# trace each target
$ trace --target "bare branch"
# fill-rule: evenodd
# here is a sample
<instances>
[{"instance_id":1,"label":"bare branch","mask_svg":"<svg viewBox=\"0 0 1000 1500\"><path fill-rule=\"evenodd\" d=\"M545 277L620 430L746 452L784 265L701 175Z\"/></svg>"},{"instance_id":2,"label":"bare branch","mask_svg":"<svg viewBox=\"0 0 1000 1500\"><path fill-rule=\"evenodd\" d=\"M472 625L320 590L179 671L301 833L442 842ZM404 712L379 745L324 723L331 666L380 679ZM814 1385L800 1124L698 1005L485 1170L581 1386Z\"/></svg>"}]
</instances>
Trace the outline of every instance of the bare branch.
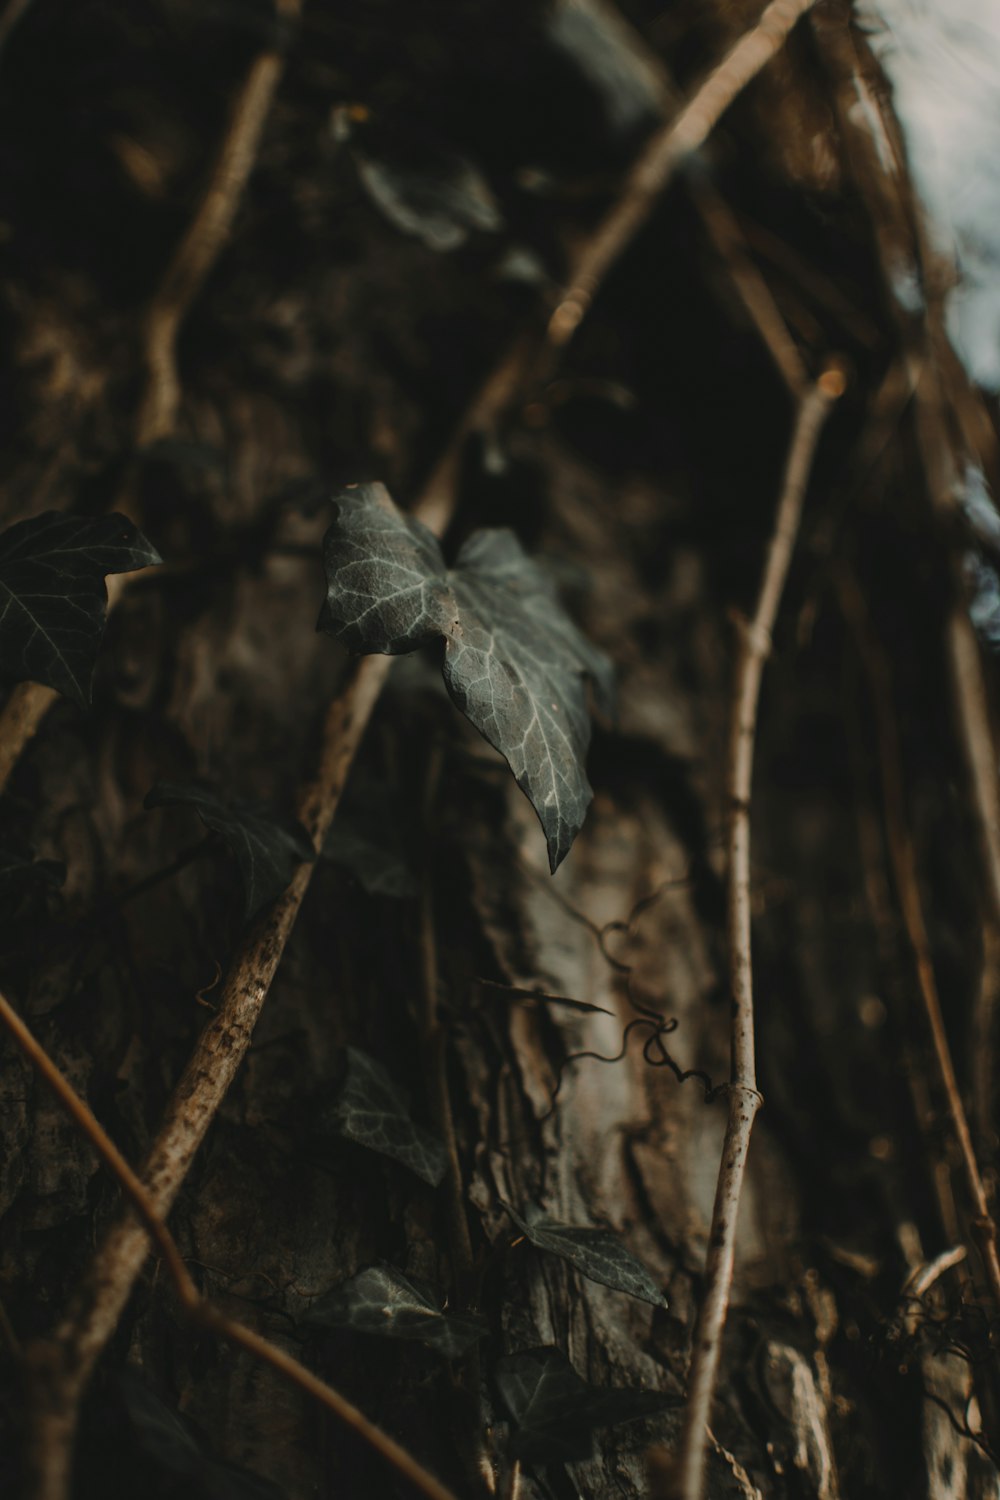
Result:
<instances>
[{"instance_id":1,"label":"bare branch","mask_svg":"<svg viewBox=\"0 0 1000 1500\"><path fill-rule=\"evenodd\" d=\"M145 390L135 420L133 442L137 451L173 431L181 392L176 366L176 341L181 324L226 241L256 157L273 98L284 69L284 58L270 48L256 57L237 97L207 188L150 304L144 329ZM0 791L5 787L12 770L59 695L41 683L17 683L0 713ZM108 609L113 608L129 575L116 575L108 580ZM298 0L277 0L278 17L291 18L299 12ZM135 519L133 497L127 493L116 498L117 509ZM12 5L0 20L0 46L14 19Z\"/></svg>"},{"instance_id":2,"label":"bare branch","mask_svg":"<svg viewBox=\"0 0 1000 1500\"><path fill-rule=\"evenodd\" d=\"M972 1228L995 1307L1000 1309L1000 1262L997 1251L997 1235L956 1076L939 998L920 891L916 855L906 814L899 733L894 711L891 679L885 655L871 628L861 591L842 579L839 591L843 611L854 632L867 681L875 723L887 843L905 929L911 949L919 991L931 1038L935 1067L957 1145L973 1211Z\"/></svg>"},{"instance_id":3,"label":"bare branch","mask_svg":"<svg viewBox=\"0 0 1000 1500\"><path fill-rule=\"evenodd\" d=\"M285 1352L240 1323L230 1320L202 1297L188 1271L173 1236L158 1213L146 1188L92 1113L3 995L0 993L0 1021L116 1178L162 1253L181 1305L192 1319L228 1341L248 1350L316 1399L379 1452L383 1458L431 1500L456 1500L452 1493L390 1437L368 1421L356 1407Z\"/></svg>"},{"instance_id":4,"label":"bare branch","mask_svg":"<svg viewBox=\"0 0 1000 1500\"><path fill-rule=\"evenodd\" d=\"M723 114L778 51L800 17L811 7L815 0L771 0L756 26L741 38L674 120L655 133L630 171L618 200L591 236L571 272L570 283L549 321L548 340L555 348L565 345L572 337L611 268L649 216L679 165L703 144Z\"/></svg>"},{"instance_id":5,"label":"bare branch","mask_svg":"<svg viewBox=\"0 0 1000 1500\"><path fill-rule=\"evenodd\" d=\"M732 999L731 1080L728 1090L729 1110L713 1211L705 1273L705 1292L695 1333L675 1489L678 1500L702 1500L707 1437L734 1266L737 1220L753 1122L763 1102L756 1083L752 975L750 875L750 798L759 696L762 676L800 522L805 493L819 437L832 404L844 391L844 378L840 369L832 365L800 401L789 449L779 502L754 616L741 624L734 684L726 789L730 807L727 892L729 969Z\"/></svg>"}]
</instances>

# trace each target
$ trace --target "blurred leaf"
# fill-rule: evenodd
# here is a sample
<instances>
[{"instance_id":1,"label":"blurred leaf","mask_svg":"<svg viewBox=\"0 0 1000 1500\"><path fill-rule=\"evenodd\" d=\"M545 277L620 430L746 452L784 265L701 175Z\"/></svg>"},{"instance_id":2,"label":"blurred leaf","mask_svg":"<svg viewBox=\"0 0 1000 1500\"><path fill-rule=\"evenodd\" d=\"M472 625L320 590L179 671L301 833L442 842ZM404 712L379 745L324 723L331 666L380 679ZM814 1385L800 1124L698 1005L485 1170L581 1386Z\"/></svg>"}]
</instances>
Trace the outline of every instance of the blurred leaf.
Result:
<instances>
[{"instance_id":1,"label":"blurred leaf","mask_svg":"<svg viewBox=\"0 0 1000 1500\"><path fill-rule=\"evenodd\" d=\"M194 1500L280 1500L281 1492L271 1483L247 1471L219 1461L206 1452L183 1420L132 1370L127 1370L119 1377L118 1382L132 1436L139 1452L152 1462L158 1471L175 1476L184 1482L184 1494Z\"/></svg>"},{"instance_id":2,"label":"blurred leaf","mask_svg":"<svg viewBox=\"0 0 1000 1500\"><path fill-rule=\"evenodd\" d=\"M409 122L403 127L392 127L377 121L359 119L368 112L341 106L334 114L333 127L335 138L349 139L360 181L373 203L394 227L421 240L429 249L448 253L462 245L472 231L495 233L504 226L501 212L487 180L475 164L437 136Z\"/></svg>"},{"instance_id":3,"label":"blurred leaf","mask_svg":"<svg viewBox=\"0 0 1000 1500\"><path fill-rule=\"evenodd\" d=\"M595 0L558 0L549 13L548 30L551 40L571 61L598 94L609 127L617 134L628 135L658 123L661 115L663 87L640 42L633 40L628 24L615 6Z\"/></svg>"},{"instance_id":4,"label":"blurred leaf","mask_svg":"<svg viewBox=\"0 0 1000 1500\"><path fill-rule=\"evenodd\" d=\"M382 1064L358 1048L347 1047L348 1067L347 1076L337 1104L336 1116L341 1134L359 1144L399 1161L430 1185L437 1186L447 1171L447 1153L443 1143L410 1120L408 1097L394 1082Z\"/></svg>"},{"instance_id":5,"label":"blurred leaf","mask_svg":"<svg viewBox=\"0 0 1000 1500\"><path fill-rule=\"evenodd\" d=\"M531 1205L523 1219L510 1205L505 1205L507 1212L529 1241L538 1248L568 1261L587 1278L656 1306L666 1308L669 1302L648 1271L632 1254L614 1233L607 1229L573 1226L546 1219L537 1207Z\"/></svg>"},{"instance_id":6,"label":"blurred leaf","mask_svg":"<svg viewBox=\"0 0 1000 1500\"><path fill-rule=\"evenodd\" d=\"M427 528L397 511L383 486L365 484L339 492L334 501L335 521L323 541L328 590L318 626L354 651L402 654L444 638L443 679L454 702L507 762L542 822L553 872L565 856L582 824L592 793L583 767L591 733L585 682L589 677L604 712L613 711L613 672L607 659L584 638L559 604L552 582L525 553L509 530L476 531L463 545L454 569L447 570L438 541Z\"/></svg>"},{"instance_id":7,"label":"blurred leaf","mask_svg":"<svg viewBox=\"0 0 1000 1500\"><path fill-rule=\"evenodd\" d=\"M106 575L129 572L162 562L158 553L127 517L115 514L95 518L73 517L50 511L17 523L0 534L0 676L17 681L30 680L46 685L85 708L91 703L93 675L106 621L107 605Z\"/></svg>"},{"instance_id":8,"label":"blurred leaf","mask_svg":"<svg viewBox=\"0 0 1000 1500\"><path fill-rule=\"evenodd\" d=\"M194 809L205 826L220 835L236 859L244 888L244 915L247 920L286 889L300 864L315 859L314 847L303 827L295 820L267 807L223 803L213 792L199 786L158 782L145 797L144 806L148 809L162 806L183 805Z\"/></svg>"},{"instance_id":9,"label":"blurred leaf","mask_svg":"<svg viewBox=\"0 0 1000 1500\"><path fill-rule=\"evenodd\" d=\"M477 1316L443 1313L430 1290L392 1266L374 1266L362 1271L320 1299L310 1310L307 1321L393 1339L418 1341L452 1358L459 1357L489 1331L485 1321Z\"/></svg>"},{"instance_id":10,"label":"blurred leaf","mask_svg":"<svg viewBox=\"0 0 1000 1500\"><path fill-rule=\"evenodd\" d=\"M561 1350L551 1345L507 1356L499 1360L494 1377L500 1396L514 1422L512 1453L530 1463L572 1462L590 1457L593 1450L592 1434L597 1429L648 1417L682 1404L682 1398L659 1392L617 1388L590 1387L578 1374Z\"/></svg>"},{"instance_id":11,"label":"blurred leaf","mask_svg":"<svg viewBox=\"0 0 1000 1500\"><path fill-rule=\"evenodd\" d=\"M55 889L61 887L65 880L66 870L64 863L50 860L35 860L23 857L9 851L0 849L0 894L7 895L19 893L27 886Z\"/></svg>"}]
</instances>

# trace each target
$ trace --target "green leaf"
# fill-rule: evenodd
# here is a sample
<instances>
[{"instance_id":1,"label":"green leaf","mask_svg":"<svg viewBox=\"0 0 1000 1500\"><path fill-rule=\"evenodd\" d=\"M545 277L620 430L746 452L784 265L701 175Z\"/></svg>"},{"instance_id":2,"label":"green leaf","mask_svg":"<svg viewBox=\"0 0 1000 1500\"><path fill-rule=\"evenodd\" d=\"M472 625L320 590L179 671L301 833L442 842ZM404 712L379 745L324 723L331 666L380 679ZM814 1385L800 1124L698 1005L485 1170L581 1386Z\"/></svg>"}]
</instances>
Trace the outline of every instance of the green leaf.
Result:
<instances>
[{"instance_id":1,"label":"green leaf","mask_svg":"<svg viewBox=\"0 0 1000 1500\"><path fill-rule=\"evenodd\" d=\"M73 517L54 512L46 512L15 524L0 534L0 674L9 679L35 681L56 690L84 708L91 703L93 674L107 616L106 574L129 572L162 562L158 553L127 517L117 514L94 518Z\"/></svg>"},{"instance_id":2,"label":"green leaf","mask_svg":"<svg viewBox=\"0 0 1000 1500\"><path fill-rule=\"evenodd\" d=\"M572 1226L545 1218L537 1207L529 1206L523 1219L510 1205L505 1205L506 1210L528 1240L535 1246L570 1262L587 1278L656 1306L666 1308L669 1302L648 1271L632 1254L614 1233L607 1229Z\"/></svg>"},{"instance_id":3,"label":"green leaf","mask_svg":"<svg viewBox=\"0 0 1000 1500\"><path fill-rule=\"evenodd\" d=\"M409 1117L407 1096L394 1082L386 1070L378 1061L359 1049L347 1047L348 1065L347 1076L337 1104L336 1117L341 1134L363 1146L399 1161L431 1186L438 1186L447 1169L447 1153L443 1143L413 1122Z\"/></svg>"},{"instance_id":4,"label":"green leaf","mask_svg":"<svg viewBox=\"0 0 1000 1500\"><path fill-rule=\"evenodd\" d=\"M450 1358L458 1358L489 1331L486 1321L474 1315L445 1313L430 1290L393 1266L370 1266L325 1295L310 1310L307 1321L393 1339L418 1341Z\"/></svg>"},{"instance_id":5,"label":"green leaf","mask_svg":"<svg viewBox=\"0 0 1000 1500\"><path fill-rule=\"evenodd\" d=\"M682 1398L661 1392L624 1388L597 1388L585 1383L559 1348L546 1346L506 1356L499 1361L494 1375L498 1391L514 1423L512 1454L536 1465L590 1458L593 1450L592 1434L598 1429L648 1417L682 1404Z\"/></svg>"},{"instance_id":6,"label":"green leaf","mask_svg":"<svg viewBox=\"0 0 1000 1500\"><path fill-rule=\"evenodd\" d=\"M164 806L183 805L194 809L205 826L220 836L236 859L244 890L244 915L247 920L286 889L299 865L315 859L315 850L304 828L295 820L267 807L224 803L212 792L199 786L158 782L145 797L144 806L148 809Z\"/></svg>"},{"instance_id":7,"label":"green leaf","mask_svg":"<svg viewBox=\"0 0 1000 1500\"><path fill-rule=\"evenodd\" d=\"M536 811L545 833L553 872L565 856L582 824L592 793L583 767L591 733L585 681L591 681L603 712L612 712L613 676L609 661L582 636L560 605L552 583L508 530L476 531L462 547L454 569L447 570L438 541L426 527L398 512L382 485L360 485L340 492L334 500L335 520L323 542L328 589L318 626L356 652L403 654L440 639L444 640L443 676L453 701L507 762Z\"/></svg>"}]
</instances>

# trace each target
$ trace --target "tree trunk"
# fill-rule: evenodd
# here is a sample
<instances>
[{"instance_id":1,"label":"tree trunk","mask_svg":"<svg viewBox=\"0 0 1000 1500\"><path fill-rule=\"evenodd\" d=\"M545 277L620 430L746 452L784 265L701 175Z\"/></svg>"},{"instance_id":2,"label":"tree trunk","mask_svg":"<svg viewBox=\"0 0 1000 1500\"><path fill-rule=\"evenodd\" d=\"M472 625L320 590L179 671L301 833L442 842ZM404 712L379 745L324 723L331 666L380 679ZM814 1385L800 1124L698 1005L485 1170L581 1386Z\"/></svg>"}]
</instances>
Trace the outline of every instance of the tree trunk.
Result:
<instances>
[{"instance_id":1,"label":"tree trunk","mask_svg":"<svg viewBox=\"0 0 1000 1500\"><path fill-rule=\"evenodd\" d=\"M335 828L351 832L320 857L248 1050L168 1220L203 1295L317 1372L461 1497L671 1497L726 1120L731 1005L726 924L727 744L740 619L753 611L797 401L788 381L842 361L849 384L823 435L764 680L750 804L759 1114L738 1218L735 1274L708 1443L708 1497L997 1497L995 1317L983 1236L921 999L935 986L990 1205L993 1189L998 918L968 730L966 560L982 585L992 561L951 503L974 463L996 478L993 420L943 339L943 271L927 250L884 84L846 5L824 0L738 100L622 252L556 367L535 364L486 431L447 449L480 383L506 356L514 329L538 347L567 267L615 197L670 88L687 97L759 15L759 6L628 5L629 22L596 5L307 5L301 17L159 1L138 13L37 1L0 40L1 225L6 256L3 491L7 524L46 510L132 513L167 561L132 579L111 613L90 716L60 700L19 756L0 809L0 848L66 864L65 884L4 890L0 986L131 1163L141 1164L246 932L235 862L185 808L142 808L155 781L210 783L227 798L291 808L316 759L322 713L349 670L345 653L316 629L329 492L377 476L407 509L443 452L461 454L447 555L477 526L509 526L550 571L572 616L618 671L618 715L596 726L588 764L595 799L570 856L552 878L536 816L497 755L448 703L432 651L395 663L355 760ZM381 1455L268 1365L183 1315L159 1251L151 1253L74 1417L36 1377L123 1206L120 1186L10 1041L0 1048L0 1354L3 1492L50 1500L114 1493L307 1496L411 1494ZM591 1459L515 1461L518 1437L496 1375L502 1356L554 1345L588 1383L676 1396L665 1413L597 1430ZM366 1265L393 1265L489 1327L464 1357L316 1321L318 1300ZM344 1136L335 1111L350 1045L383 1063L420 1124L454 1149L439 1187ZM172 271L259 58L275 59L247 182L189 297ZM518 1228L534 1207L568 1226L607 1226L647 1269L669 1305L659 1307L588 1278ZM148 426L150 307L178 313L176 411ZM490 181L497 208L471 210L426 184L457 149ZM49 1445L58 1440L73 1474L60 1491Z\"/></svg>"}]
</instances>

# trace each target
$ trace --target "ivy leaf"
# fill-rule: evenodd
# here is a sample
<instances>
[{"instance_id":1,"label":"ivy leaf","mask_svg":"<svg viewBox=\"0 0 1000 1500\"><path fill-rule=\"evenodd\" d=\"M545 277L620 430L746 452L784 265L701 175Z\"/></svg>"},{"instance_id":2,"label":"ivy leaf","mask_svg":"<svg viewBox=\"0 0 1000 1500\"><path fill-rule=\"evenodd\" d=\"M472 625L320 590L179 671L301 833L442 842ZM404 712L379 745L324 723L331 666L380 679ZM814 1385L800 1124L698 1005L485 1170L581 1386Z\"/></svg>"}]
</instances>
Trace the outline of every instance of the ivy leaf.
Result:
<instances>
[{"instance_id":1,"label":"ivy leaf","mask_svg":"<svg viewBox=\"0 0 1000 1500\"><path fill-rule=\"evenodd\" d=\"M660 1392L635 1389L592 1387L582 1379L559 1348L546 1346L507 1356L498 1361L494 1379L501 1397L514 1422L512 1454L532 1463L572 1462L590 1457L593 1450L592 1434L595 1430L651 1416L682 1404L682 1398Z\"/></svg>"},{"instance_id":2,"label":"ivy leaf","mask_svg":"<svg viewBox=\"0 0 1000 1500\"><path fill-rule=\"evenodd\" d=\"M315 850L304 828L295 820L267 807L223 803L213 792L198 786L158 782L145 797L144 805L148 810L159 806L182 805L192 807L207 828L219 834L236 859L244 888L244 917L248 920L263 906L286 890L299 864L315 859Z\"/></svg>"},{"instance_id":3,"label":"ivy leaf","mask_svg":"<svg viewBox=\"0 0 1000 1500\"><path fill-rule=\"evenodd\" d=\"M489 1331L486 1321L474 1315L444 1313L429 1289L392 1266L373 1266L362 1271L320 1299L310 1310L307 1321L394 1339L418 1341L450 1358L458 1358Z\"/></svg>"},{"instance_id":4,"label":"ivy leaf","mask_svg":"<svg viewBox=\"0 0 1000 1500\"><path fill-rule=\"evenodd\" d=\"M342 491L334 499L335 519L323 542L328 592L317 626L359 653L402 654L444 639L443 676L452 700L505 759L536 811L546 836L551 870L556 870L578 833L593 793L583 767L590 736L585 680L592 682L602 712L613 711L613 680L610 662L580 634L560 605L552 583L507 529L476 531L462 547L454 569L446 569L439 542L424 525L399 513L381 484L364 484Z\"/></svg>"},{"instance_id":5,"label":"ivy leaf","mask_svg":"<svg viewBox=\"0 0 1000 1500\"><path fill-rule=\"evenodd\" d=\"M0 672L16 681L31 680L52 688L86 709L90 705L94 670L106 622L107 607L106 574L129 572L162 562L158 553L127 517L117 514L94 518L74 517L51 511L16 523L0 534Z\"/></svg>"},{"instance_id":6,"label":"ivy leaf","mask_svg":"<svg viewBox=\"0 0 1000 1500\"><path fill-rule=\"evenodd\" d=\"M34 860L20 856L8 850L0 850L0 894L7 895L21 892L27 887L57 889L64 883L66 872L63 862L48 860Z\"/></svg>"},{"instance_id":7,"label":"ivy leaf","mask_svg":"<svg viewBox=\"0 0 1000 1500\"><path fill-rule=\"evenodd\" d=\"M571 1226L545 1218L536 1206L529 1207L524 1218L508 1205L504 1205L507 1212L528 1240L538 1248L570 1262L587 1278L656 1306L667 1308L668 1302L648 1271L631 1253L612 1231L599 1228Z\"/></svg>"},{"instance_id":8,"label":"ivy leaf","mask_svg":"<svg viewBox=\"0 0 1000 1500\"><path fill-rule=\"evenodd\" d=\"M399 1161L430 1185L437 1186L447 1171L447 1153L443 1144L435 1137L414 1123L409 1117L407 1096L400 1090L382 1065L360 1049L347 1047L348 1065L347 1076L337 1104L336 1118L342 1135L368 1148Z\"/></svg>"}]
</instances>

